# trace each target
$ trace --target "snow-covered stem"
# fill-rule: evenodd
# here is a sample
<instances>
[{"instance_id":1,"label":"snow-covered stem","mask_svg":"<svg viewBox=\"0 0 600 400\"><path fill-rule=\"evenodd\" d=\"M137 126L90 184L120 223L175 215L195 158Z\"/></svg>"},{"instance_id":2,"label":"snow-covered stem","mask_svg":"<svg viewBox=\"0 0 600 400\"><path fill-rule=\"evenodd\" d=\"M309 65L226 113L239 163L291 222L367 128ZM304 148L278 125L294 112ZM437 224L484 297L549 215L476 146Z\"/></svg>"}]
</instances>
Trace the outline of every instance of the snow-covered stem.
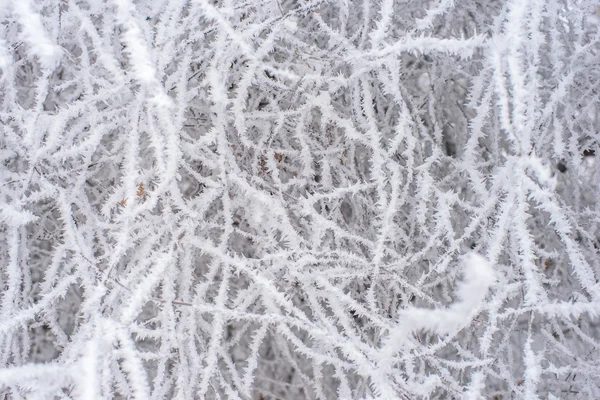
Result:
<instances>
[{"instance_id":1,"label":"snow-covered stem","mask_svg":"<svg viewBox=\"0 0 600 400\"><path fill-rule=\"evenodd\" d=\"M12 0L0 2L0 302L0 398L302 399L599 398L600 232L600 116L600 12L594 0L393 1L353 0L105 0Z\"/></svg>"}]
</instances>

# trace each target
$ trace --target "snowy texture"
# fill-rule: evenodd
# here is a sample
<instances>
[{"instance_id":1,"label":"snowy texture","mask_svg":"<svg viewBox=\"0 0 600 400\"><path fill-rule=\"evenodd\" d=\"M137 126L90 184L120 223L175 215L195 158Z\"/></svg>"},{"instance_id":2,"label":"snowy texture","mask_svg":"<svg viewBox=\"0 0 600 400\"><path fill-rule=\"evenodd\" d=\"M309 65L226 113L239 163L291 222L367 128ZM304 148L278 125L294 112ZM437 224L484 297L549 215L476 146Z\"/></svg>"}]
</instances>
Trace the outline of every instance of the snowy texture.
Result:
<instances>
[{"instance_id":1,"label":"snowy texture","mask_svg":"<svg viewBox=\"0 0 600 400\"><path fill-rule=\"evenodd\" d=\"M527 399L600 399L600 165L598 158L600 134L600 9L596 0L418 0L3 0L0 9L0 399Z\"/></svg>"}]
</instances>

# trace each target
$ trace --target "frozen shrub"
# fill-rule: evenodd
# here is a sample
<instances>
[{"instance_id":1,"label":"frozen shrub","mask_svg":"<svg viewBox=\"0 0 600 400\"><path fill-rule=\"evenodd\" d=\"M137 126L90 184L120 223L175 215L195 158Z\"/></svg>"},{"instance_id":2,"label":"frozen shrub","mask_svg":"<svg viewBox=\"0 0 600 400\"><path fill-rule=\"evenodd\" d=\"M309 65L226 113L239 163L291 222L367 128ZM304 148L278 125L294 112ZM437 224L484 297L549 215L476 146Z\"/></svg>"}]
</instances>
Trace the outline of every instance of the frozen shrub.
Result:
<instances>
[{"instance_id":1,"label":"frozen shrub","mask_svg":"<svg viewBox=\"0 0 600 400\"><path fill-rule=\"evenodd\" d=\"M596 0L499 1L255 0L7 0L0 4L0 396L7 399L370 399L509 399L600 398L600 284L600 163L596 162L600 132L600 35Z\"/></svg>"}]
</instances>

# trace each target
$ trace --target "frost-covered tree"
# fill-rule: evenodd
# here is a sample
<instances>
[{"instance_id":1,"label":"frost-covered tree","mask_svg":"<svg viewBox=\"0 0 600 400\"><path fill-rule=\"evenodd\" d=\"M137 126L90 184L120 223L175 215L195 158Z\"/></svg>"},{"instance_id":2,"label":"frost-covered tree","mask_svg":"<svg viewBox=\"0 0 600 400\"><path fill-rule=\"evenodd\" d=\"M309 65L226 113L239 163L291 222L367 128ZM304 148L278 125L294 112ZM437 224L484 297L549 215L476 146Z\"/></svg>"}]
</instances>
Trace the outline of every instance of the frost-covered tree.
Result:
<instances>
[{"instance_id":1,"label":"frost-covered tree","mask_svg":"<svg viewBox=\"0 0 600 400\"><path fill-rule=\"evenodd\" d=\"M600 9L596 0L395 0L3 0L0 4L0 393L2 399L511 399L600 398L600 162L596 161L600 139Z\"/></svg>"}]
</instances>

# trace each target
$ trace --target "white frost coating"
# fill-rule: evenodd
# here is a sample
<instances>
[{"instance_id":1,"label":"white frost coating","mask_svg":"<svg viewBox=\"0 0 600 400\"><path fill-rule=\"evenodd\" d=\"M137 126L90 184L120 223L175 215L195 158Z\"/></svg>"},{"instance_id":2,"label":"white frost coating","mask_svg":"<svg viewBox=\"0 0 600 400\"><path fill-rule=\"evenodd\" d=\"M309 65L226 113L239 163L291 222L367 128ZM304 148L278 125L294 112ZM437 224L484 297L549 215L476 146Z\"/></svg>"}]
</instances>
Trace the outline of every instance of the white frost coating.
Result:
<instances>
[{"instance_id":1,"label":"white frost coating","mask_svg":"<svg viewBox=\"0 0 600 400\"><path fill-rule=\"evenodd\" d=\"M576 7L557 0L503 1L243 0L0 0L0 315L0 398L147 399L316 399L551 398L600 398L600 371L600 293L598 251L600 230L599 113L597 56L600 37L591 19L599 0L579 0Z\"/></svg>"},{"instance_id":2,"label":"white frost coating","mask_svg":"<svg viewBox=\"0 0 600 400\"><path fill-rule=\"evenodd\" d=\"M12 58L8 50L8 43L0 37L0 70L6 70L12 63Z\"/></svg>"},{"instance_id":3,"label":"white frost coating","mask_svg":"<svg viewBox=\"0 0 600 400\"><path fill-rule=\"evenodd\" d=\"M118 8L118 18L123 27L122 40L126 46L125 50L129 55L134 76L140 83L149 84L155 83L156 77L156 72L147 47L143 38L142 33L133 15L136 14L135 6L127 0L114 0Z\"/></svg>"},{"instance_id":4,"label":"white frost coating","mask_svg":"<svg viewBox=\"0 0 600 400\"><path fill-rule=\"evenodd\" d=\"M168 266L172 256L169 252L158 257L151 270L132 291L132 298L124 309L121 318L121 323L128 324L133 320L143 306L149 299L151 293L155 286L159 283L161 275Z\"/></svg>"},{"instance_id":5,"label":"white frost coating","mask_svg":"<svg viewBox=\"0 0 600 400\"><path fill-rule=\"evenodd\" d=\"M421 330L426 330L436 333L441 336L454 333L468 325L477 312L489 289L497 281L492 267L487 260L478 254L472 253L463 260L464 280L458 284L456 292L457 301L446 309L436 309L408 308L399 314L397 326L391 330L380 351L379 366L384 372L389 371L393 364L394 357L397 353L410 348L410 338L412 333Z\"/></svg>"},{"instance_id":6,"label":"white frost coating","mask_svg":"<svg viewBox=\"0 0 600 400\"><path fill-rule=\"evenodd\" d=\"M532 338L528 337L524 347L524 351L525 377L523 385L525 393L524 399L531 400L540 399L536 392L537 384L539 383L542 372L540 365L541 358L535 353L531 347Z\"/></svg>"},{"instance_id":7,"label":"white frost coating","mask_svg":"<svg viewBox=\"0 0 600 400\"><path fill-rule=\"evenodd\" d=\"M18 210L15 206L7 204L0 204L0 221L10 226L16 227L26 225L31 222L35 221L39 218L29 211L25 210Z\"/></svg>"},{"instance_id":8,"label":"white frost coating","mask_svg":"<svg viewBox=\"0 0 600 400\"><path fill-rule=\"evenodd\" d=\"M156 104L165 107L170 107L172 103L171 99L164 93L164 89L158 80L154 61L152 59L150 49L134 16L138 14L135 5L128 0L115 0L118 10L117 17L123 28L122 40L126 47L124 51L128 54L132 72L134 79L155 93L153 99Z\"/></svg>"},{"instance_id":9,"label":"white frost coating","mask_svg":"<svg viewBox=\"0 0 600 400\"><path fill-rule=\"evenodd\" d=\"M92 338L87 344L87 349L80 362L81 364L82 377L79 382L79 389L81 393L81 399L86 400L95 400L100 398L100 394L98 376L98 363L99 359L98 354L98 344L96 338Z\"/></svg>"},{"instance_id":10,"label":"white frost coating","mask_svg":"<svg viewBox=\"0 0 600 400\"><path fill-rule=\"evenodd\" d=\"M441 0L432 8L427 10L424 18L417 20L417 28L420 30L424 30L432 27L434 21L436 17L441 16L450 10L455 7L455 0Z\"/></svg>"},{"instance_id":11,"label":"white frost coating","mask_svg":"<svg viewBox=\"0 0 600 400\"><path fill-rule=\"evenodd\" d=\"M75 371L57 363L50 363L42 365L30 363L26 365L15 367L0 369L0 390L10 387L20 387L33 389L37 391L40 399L60 387L71 384L74 380Z\"/></svg>"},{"instance_id":12,"label":"white frost coating","mask_svg":"<svg viewBox=\"0 0 600 400\"><path fill-rule=\"evenodd\" d=\"M12 2L12 10L16 17L21 28L21 38L29 47L31 54L37 58L42 67L49 69L55 68L61 58L61 51L59 46L55 44L49 39L41 19L40 15L35 12L31 9L31 3L27 0L16 0Z\"/></svg>"},{"instance_id":13,"label":"white frost coating","mask_svg":"<svg viewBox=\"0 0 600 400\"><path fill-rule=\"evenodd\" d=\"M485 387L485 377L484 373L480 371L475 371L472 375L470 384L465 393L464 400L479 400L484 398L481 393Z\"/></svg>"}]
</instances>

